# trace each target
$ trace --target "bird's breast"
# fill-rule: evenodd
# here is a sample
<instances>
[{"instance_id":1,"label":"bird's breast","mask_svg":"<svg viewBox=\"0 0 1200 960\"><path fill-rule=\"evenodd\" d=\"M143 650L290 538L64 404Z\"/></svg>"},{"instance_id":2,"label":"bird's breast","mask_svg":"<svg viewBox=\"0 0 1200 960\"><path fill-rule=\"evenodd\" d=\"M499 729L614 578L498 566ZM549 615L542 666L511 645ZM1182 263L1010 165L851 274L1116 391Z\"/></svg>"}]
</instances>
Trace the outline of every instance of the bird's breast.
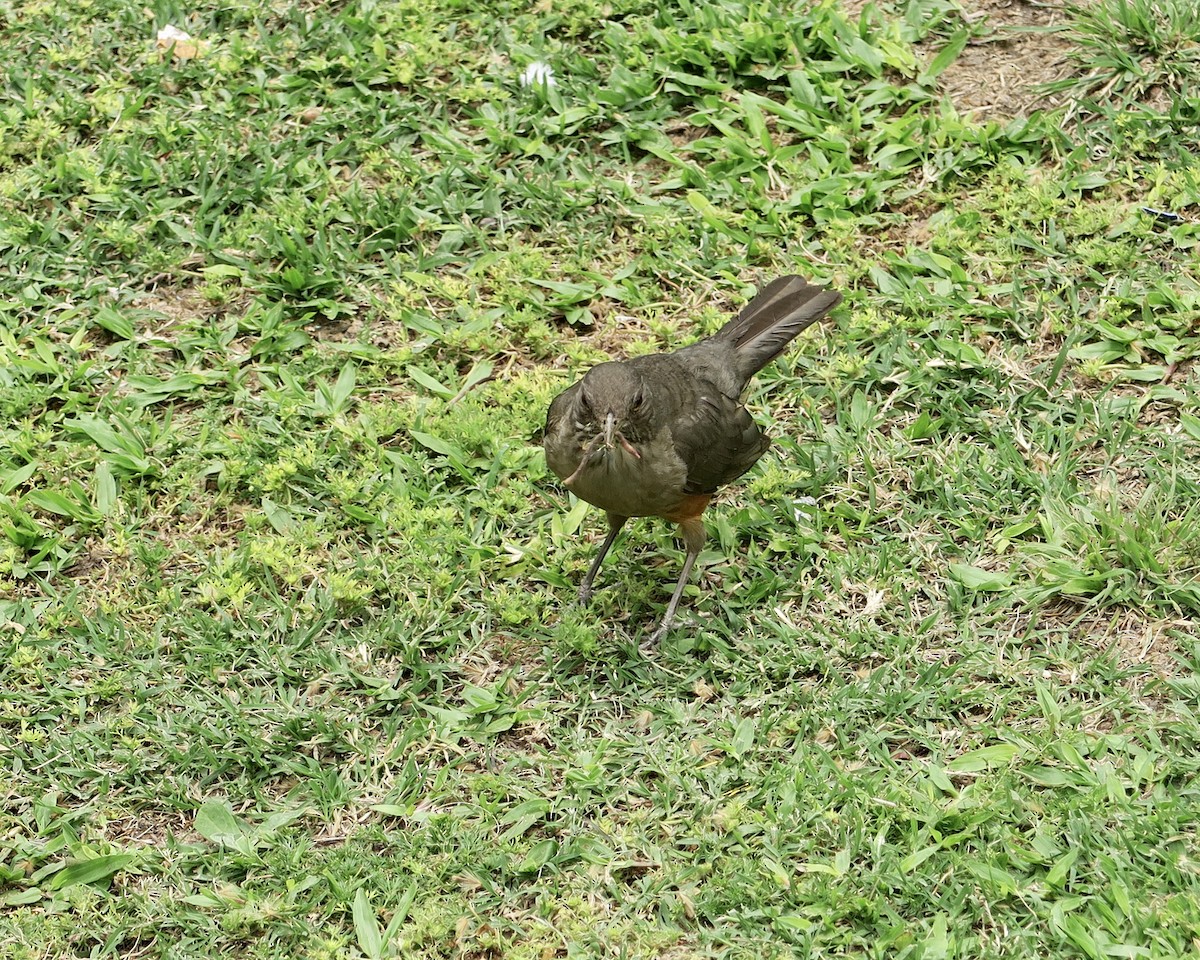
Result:
<instances>
[{"instance_id":1,"label":"bird's breast","mask_svg":"<svg viewBox=\"0 0 1200 960\"><path fill-rule=\"evenodd\" d=\"M569 488L576 496L606 511L624 516L665 516L675 513L685 496L686 468L669 439L669 434L633 446L637 455L616 444L611 447L600 447L593 452L582 469L578 470L585 449L583 444L575 445L574 455L565 462L549 464L564 479L578 471Z\"/></svg>"}]
</instances>

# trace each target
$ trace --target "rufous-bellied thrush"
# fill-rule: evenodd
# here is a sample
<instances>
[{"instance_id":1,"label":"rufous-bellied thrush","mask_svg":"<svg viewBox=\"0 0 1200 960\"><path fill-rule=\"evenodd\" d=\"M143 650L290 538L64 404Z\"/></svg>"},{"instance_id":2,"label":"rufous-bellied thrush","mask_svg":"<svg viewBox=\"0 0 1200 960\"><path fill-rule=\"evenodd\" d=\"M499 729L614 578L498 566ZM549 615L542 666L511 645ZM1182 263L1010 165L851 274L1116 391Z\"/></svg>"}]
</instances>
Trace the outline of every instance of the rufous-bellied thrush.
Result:
<instances>
[{"instance_id":1,"label":"rufous-bellied thrush","mask_svg":"<svg viewBox=\"0 0 1200 960\"><path fill-rule=\"evenodd\" d=\"M576 496L606 511L609 530L579 589L581 603L589 600L597 571L625 522L632 517L659 516L677 524L686 548L686 560L664 616L649 642L657 643L667 632L706 536L701 516L717 489L746 473L771 444L739 399L753 375L780 355L799 333L825 316L841 299L841 293L810 284L800 276L784 276L769 283L728 323L713 336L673 352L599 364L551 401L543 443L548 466Z\"/></svg>"}]
</instances>

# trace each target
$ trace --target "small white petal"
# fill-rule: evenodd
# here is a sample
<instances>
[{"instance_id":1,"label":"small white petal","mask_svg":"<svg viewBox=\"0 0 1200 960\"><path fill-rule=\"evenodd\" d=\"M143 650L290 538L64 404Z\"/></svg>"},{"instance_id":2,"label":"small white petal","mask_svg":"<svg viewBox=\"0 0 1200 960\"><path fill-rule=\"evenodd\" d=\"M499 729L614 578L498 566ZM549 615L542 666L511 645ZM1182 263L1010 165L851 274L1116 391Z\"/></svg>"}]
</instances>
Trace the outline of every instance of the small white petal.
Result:
<instances>
[{"instance_id":1,"label":"small white petal","mask_svg":"<svg viewBox=\"0 0 1200 960\"><path fill-rule=\"evenodd\" d=\"M551 65L536 60L528 65L520 78L521 86L529 86L533 84L543 84L547 86L555 86L557 82Z\"/></svg>"},{"instance_id":2,"label":"small white petal","mask_svg":"<svg viewBox=\"0 0 1200 960\"><path fill-rule=\"evenodd\" d=\"M157 39L162 42L179 42L191 40L191 36L173 25L167 25L158 31Z\"/></svg>"}]
</instances>

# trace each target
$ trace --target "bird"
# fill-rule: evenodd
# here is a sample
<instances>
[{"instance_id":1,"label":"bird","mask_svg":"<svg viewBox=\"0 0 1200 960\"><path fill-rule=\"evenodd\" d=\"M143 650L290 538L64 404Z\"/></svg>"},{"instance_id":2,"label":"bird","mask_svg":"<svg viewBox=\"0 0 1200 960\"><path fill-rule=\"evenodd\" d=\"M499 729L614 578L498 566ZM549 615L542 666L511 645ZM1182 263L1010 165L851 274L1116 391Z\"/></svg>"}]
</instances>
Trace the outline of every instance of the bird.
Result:
<instances>
[{"instance_id":1,"label":"bird","mask_svg":"<svg viewBox=\"0 0 1200 960\"><path fill-rule=\"evenodd\" d=\"M786 275L771 281L714 335L674 351L598 363L550 402L542 443L548 467L574 495L606 512L608 531L577 592L581 605L589 602L600 566L626 522L633 517L661 517L676 524L686 550L683 567L663 618L646 643L655 647L668 634L695 562L707 537L702 515L719 488L744 475L768 449L770 441L740 399L753 376L779 356L803 330L825 317L843 298L839 291L809 283L802 276Z\"/></svg>"}]
</instances>

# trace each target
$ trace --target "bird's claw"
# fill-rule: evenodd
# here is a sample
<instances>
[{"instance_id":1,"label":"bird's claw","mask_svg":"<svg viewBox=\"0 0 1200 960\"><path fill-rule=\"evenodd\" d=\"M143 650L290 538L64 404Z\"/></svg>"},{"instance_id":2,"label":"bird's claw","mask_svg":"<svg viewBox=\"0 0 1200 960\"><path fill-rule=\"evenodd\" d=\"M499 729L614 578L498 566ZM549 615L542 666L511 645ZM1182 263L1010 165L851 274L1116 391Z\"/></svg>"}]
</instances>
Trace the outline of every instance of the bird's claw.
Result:
<instances>
[{"instance_id":1,"label":"bird's claw","mask_svg":"<svg viewBox=\"0 0 1200 960\"><path fill-rule=\"evenodd\" d=\"M587 605L597 593L604 589L612 584L605 584L598 587L589 584L585 584L580 586L577 596L579 605Z\"/></svg>"},{"instance_id":2,"label":"bird's claw","mask_svg":"<svg viewBox=\"0 0 1200 960\"><path fill-rule=\"evenodd\" d=\"M662 642L668 634L672 625L672 621L663 621L640 645L640 649L649 652L655 651L660 647Z\"/></svg>"}]
</instances>

